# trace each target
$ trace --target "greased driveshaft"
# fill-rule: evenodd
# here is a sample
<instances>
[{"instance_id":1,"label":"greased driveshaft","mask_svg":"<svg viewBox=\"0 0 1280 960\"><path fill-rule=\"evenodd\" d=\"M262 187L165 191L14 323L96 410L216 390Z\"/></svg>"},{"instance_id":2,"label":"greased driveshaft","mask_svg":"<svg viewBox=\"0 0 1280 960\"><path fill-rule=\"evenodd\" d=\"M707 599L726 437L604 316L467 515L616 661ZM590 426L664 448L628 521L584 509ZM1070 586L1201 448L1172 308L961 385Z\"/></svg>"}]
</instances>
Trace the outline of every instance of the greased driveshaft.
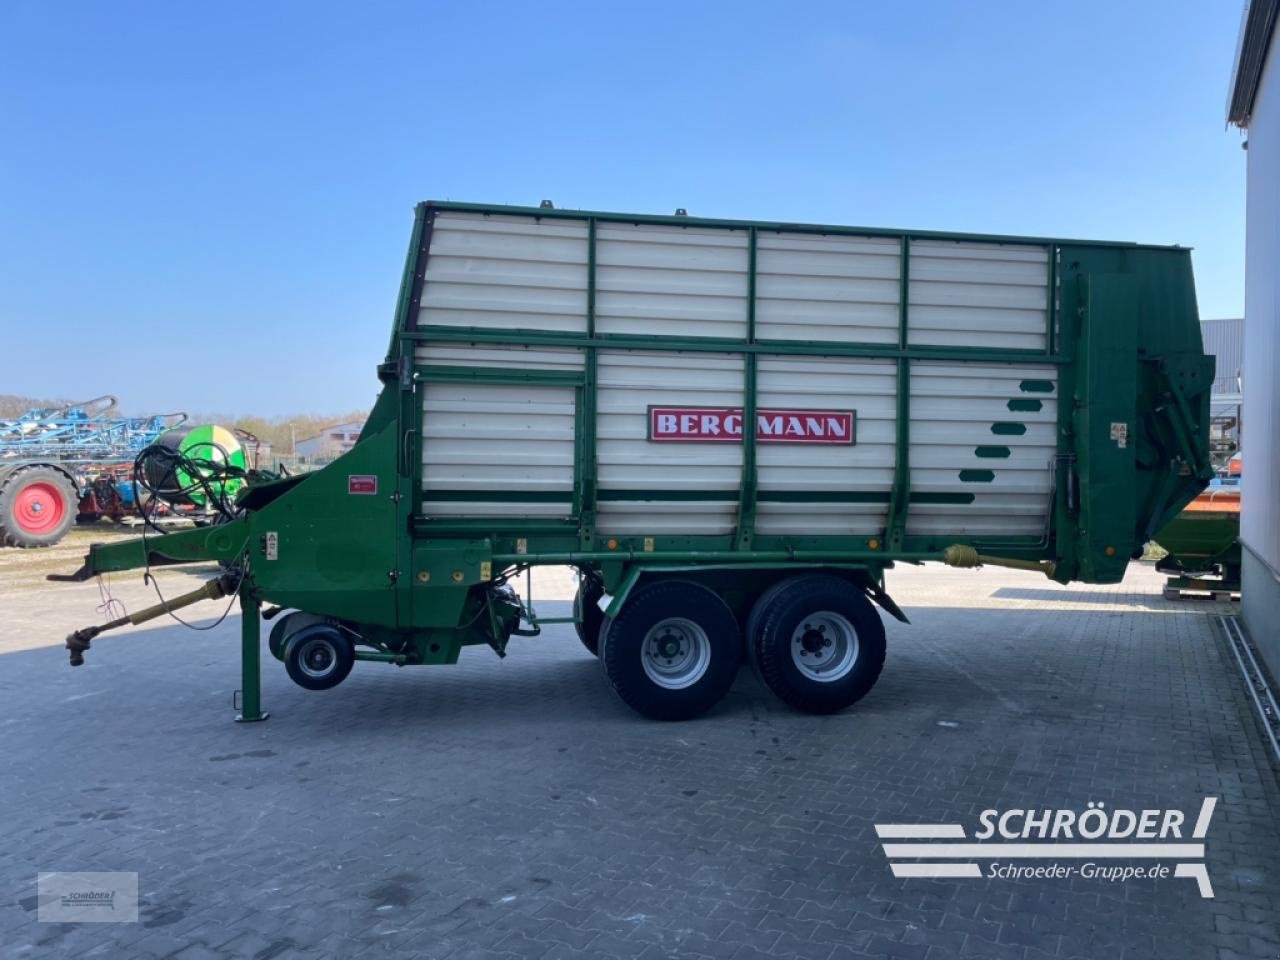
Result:
<instances>
[{"instance_id":1,"label":"greased driveshaft","mask_svg":"<svg viewBox=\"0 0 1280 960\"><path fill-rule=\"evenodd\" d=\"M218 599L234 593L237 588L236 579L230 575L225 575L207 582L198 589L106 623L83 628L68 635L64 644L69 651L69 660L71 667L82 665L84 661L83 653L90 648L91 640L104 632L129 624L136 625L207 599Z\"/></svg>"},{"instance_id":2,"label":"greased driveshaft","mask_svg":"<svg viewBox=\"0 0 1280 960\"><path fill-rule=\"evenodd\" d=\"M980 554L970 545L952 544L943 551L943 562L951 566L965 568L974 568L986 565L1000 566L1006 568L1041 572L1051 579L1056 571L1055 562L1047 560L1029 560L997 557Z\"/></svg>"}]
</instances>

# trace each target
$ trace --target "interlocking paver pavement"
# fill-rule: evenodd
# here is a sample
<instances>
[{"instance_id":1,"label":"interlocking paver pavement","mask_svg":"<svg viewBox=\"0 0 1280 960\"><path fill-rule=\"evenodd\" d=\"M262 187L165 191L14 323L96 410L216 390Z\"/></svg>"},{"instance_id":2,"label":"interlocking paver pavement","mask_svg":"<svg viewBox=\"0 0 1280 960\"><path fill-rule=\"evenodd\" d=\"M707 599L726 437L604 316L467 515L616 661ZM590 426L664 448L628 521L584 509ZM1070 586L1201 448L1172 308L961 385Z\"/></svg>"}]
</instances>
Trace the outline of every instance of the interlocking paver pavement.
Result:
<instances>
[{"instance_id":1,"label":"interlocking paver pavement","mask_svg":"<svg viewBox=\"0 0 1280 960\"><path fill-rule=\"evenodd\" d=\"M32 583L0 582L14 615L0 631L0 736L4 741L0 827L0 953L7 957L292 958L296 957L753 958L1224 958L1280 955L1280 792L1239 678L1210 614L1227 607L1163 601L1152 570L1137 567L1122 586L1061 588L1027 573L929 568L891 571L890 590L915 621L910 627L890 622L887 670L868 699L837 717L810 717L786 710L745 671L728 699L706 718L681 725L646 722L614 701L569 627L514 641L506 661L472 648L457 667L402 669L360 663L344 686L324 694L302 691L264 654L265 724L233 725L229 700L237 679L237 618L203 635L167 623L95 641L84 668L69 670L59 636L94 619L97 590L85 584L36 596ZM973 822L981 809L1008 807L1197 807L1205 794L1221 797L1206 848L1216 899L1202 899L1189 879L1139 882L893 879L874 834L876 821ZM44 870L137 870L143 902L138 924L42 924L35 921L35 874ZM542 613L565 613L570 580L554 571L535 584ZM116 587L131 605L147 601L137 585Z\"/></svg>"}]
</instances>

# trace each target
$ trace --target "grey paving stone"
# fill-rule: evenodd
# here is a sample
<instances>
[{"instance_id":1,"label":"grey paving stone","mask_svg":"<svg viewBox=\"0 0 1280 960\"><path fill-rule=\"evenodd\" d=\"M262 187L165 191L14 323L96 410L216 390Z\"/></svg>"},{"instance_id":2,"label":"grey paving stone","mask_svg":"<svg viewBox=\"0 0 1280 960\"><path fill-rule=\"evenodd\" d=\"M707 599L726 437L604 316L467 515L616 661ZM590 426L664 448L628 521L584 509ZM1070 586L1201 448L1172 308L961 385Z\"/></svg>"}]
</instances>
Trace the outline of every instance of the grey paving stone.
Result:
<instances>
[{"instance_id":1,"label":"grey paving stone","mask_svg":"<svg viewBox=\"0 0 1280 960\"><path fill-rule=\"evenodd\" d=\"M928 569L891 571L889 587L914 624L888 623L889 655L882 681L862 704L833 718L798 715L783 707L748 673L709 716L687 724L649 724L615 704L569 627L514 642L508 660L468 649L457 667L399 670L361 663L341 688L322 695L300 690L264 655L265 725L230 724L229 693L237 684L237 619L203 635L165 624L96 640L85 667L70 672L57 642L68 629L94 620L92 584L7 594L13 615L0 630L0 687L6 768L0 814L0 928L6 957L177 956L272 960L277 957L585 958L982 958L986 960L1268 957L1280 950L1280 794L1232 660L1213 628L1214 606L1164 602L1155 573L1140 567L1118 586L1061 588L1021 573ZM875 822L971 822L983 808L1058 806L1196 807L1205 793L1221 797L1206 847L1216 900L1201 900L1191 880L1119 885L1095 881L895 880L873 832ZM35 873L47 869L137 870L145 902L141 923L77 928L34 921ZM539 581L539 611L565 613L572 581L555 573ZM137 585L116 584L128 603L150 602Z\"/></svg>"}]
</instances>

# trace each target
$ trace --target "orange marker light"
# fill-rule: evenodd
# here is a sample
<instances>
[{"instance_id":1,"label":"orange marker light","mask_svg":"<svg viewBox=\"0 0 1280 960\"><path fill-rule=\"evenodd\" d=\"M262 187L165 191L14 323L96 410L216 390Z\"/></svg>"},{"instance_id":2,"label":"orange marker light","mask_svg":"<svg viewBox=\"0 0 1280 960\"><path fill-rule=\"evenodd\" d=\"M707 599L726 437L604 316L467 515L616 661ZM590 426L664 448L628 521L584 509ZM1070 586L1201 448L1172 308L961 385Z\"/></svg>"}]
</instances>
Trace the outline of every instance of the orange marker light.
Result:
<instances>
[{"instance_id":1,"label":"orange marker light","mask_svg":"<svg viewBox=\"0 0 1280 960\"><path fill-rule=\"evenodd\" d=\"M868 541L868 547L872 550L878 550L879 546L879 541L876 539L872 539Z\"/></svg>"},{"instance_id":2,"label":"orange marker light","mask_svg":"<svg viewBox=\"0 0 1280 960\"><path fill-rule=\"evenodd\" d=\"M608 549L613 550L617 549L618 545L618 541L615 539L610 539L607 543Z\"/></svg>"},{"instance_id":3,"label":"orange marker light","mask_svg":"<svg viewBox=\"0 0 1280 960\"><path fill-rule=\"evenodd\" d=\"M1107 556L1114 556L1116 552L1114 546L1108 546L1104 549Z\"/></svg>"}]
</instances>

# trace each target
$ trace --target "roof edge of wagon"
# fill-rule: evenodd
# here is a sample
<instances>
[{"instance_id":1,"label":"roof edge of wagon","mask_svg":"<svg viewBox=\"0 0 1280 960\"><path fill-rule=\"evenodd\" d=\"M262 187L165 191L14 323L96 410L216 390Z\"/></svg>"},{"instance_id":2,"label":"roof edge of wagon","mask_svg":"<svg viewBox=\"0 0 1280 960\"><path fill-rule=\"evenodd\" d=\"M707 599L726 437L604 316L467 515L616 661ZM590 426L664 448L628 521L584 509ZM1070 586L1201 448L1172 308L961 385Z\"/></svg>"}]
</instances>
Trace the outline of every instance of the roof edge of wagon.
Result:
<instances>
[{"instance_id":1,"label":"roof edge of wagon","mask_svg":"<svg viewBox=\"0 0 1280 960\"><path fill-rule=\"evenodd\" d=\"M695 217L686 215L665 215L499 204L491 204L456 201L426 200L418 206L432 210L565 219L590 219L609 222L694 226L729 229L758 229L785 232L935 239L1020 244L1122 247L1133 249L1191 251L1192 247L1179 244L1156 244L1124 241L1087 240L1073 238L991 234L927 230L883 228L863 226Z\"/></svg>"}]
</instances>

